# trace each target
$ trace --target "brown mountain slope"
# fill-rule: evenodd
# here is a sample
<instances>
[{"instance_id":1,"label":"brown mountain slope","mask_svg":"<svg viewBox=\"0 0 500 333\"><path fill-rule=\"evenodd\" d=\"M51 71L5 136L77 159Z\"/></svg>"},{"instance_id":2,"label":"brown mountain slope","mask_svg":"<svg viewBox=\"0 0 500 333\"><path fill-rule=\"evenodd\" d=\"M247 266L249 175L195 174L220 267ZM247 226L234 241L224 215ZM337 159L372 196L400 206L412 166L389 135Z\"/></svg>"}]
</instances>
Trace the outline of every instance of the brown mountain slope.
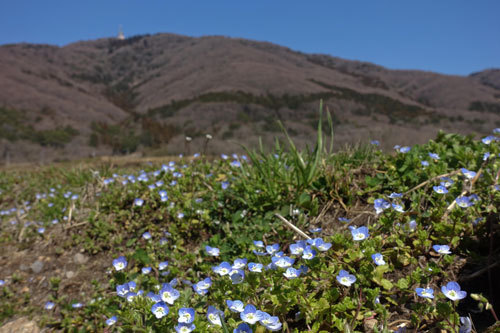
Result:
<instances>
[{"instance_id":1,"label":"brown mountain slope","mask_svg":"<svg viewBox=\"0 0 500 333\"><path fill-rule=\"evenodd\" d=\"M390 70L376 65L321 55L304 54L270 43L220 37L194 38L170 34L159 34L151 36L136 36L124 40L108 39L80 42L61 47L46 45L21 44L0 46L0 143L0 158L14 160L62 159L114 152L121 153L143 150L173 154L186 150L184 139L185 135L193 136L190 151L200 150L204 143L204 134L209 133L215 137L209 148L212 153L233 151L239 146L227 145L229 141L252 144L261 136L267 141L280 132L274 120L280 119L299 143L306 144L313 140L318 102L321 98L334 114L337 142L379 139L388 147L396 143L407 144L426 141L441 128L462 132L488 133L493 126L500 126L500 94L498 70L489 70L466 77L441 75L431 72Z\"/></svg>"}]
</instances>

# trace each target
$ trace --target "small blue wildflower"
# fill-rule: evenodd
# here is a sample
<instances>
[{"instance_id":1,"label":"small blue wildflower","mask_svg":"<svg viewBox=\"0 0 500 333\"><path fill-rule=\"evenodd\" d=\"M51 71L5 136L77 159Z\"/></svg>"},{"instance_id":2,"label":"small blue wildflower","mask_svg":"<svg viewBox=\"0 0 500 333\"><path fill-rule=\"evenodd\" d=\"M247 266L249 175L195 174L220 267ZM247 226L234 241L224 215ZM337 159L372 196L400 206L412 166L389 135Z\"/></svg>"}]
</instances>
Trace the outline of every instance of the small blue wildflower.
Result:
<instances>
[{"instance_id":1,"label":"small blue wildflower","mask_svg":"<svg viewBox=\"0 0 500 333\"><path fill-rule=\"evenodd\" d=\"M275 243L276 244L266 246L266 252L271 255L272 255L277 252L278 252L280 247L279 244Z\"/></svg>"},{"instance_id":2,"label":"small blue wildflower","mask_svg":"<svg viewBox=\"0 0 500 333\"><path fill-rule=\"evenodd\" d=\"M417 225L416 221L414 220L412 220L408 222L408 228L410 231L414 231L416 229Z\"/></svg>"},{"instance_id":3,"label":"small blue wildflower","mask_svg":"<svg viewBox=\"0 0 500 333\"><path fill-rule=\"evenodd\" d=\"M218 256L220 254L220 250L219 249L215 247L211 247L207 245L206 247L205 245L205 249L208 254L212 256Z\"/></svg>"},{"instance_id":4,"label":"small blue wildflower","mask_svg":"<svg viewBox=\"0 0 500 333\"><path fill-rule=\"evenodd\" d=\"M105 322L107 326L110 326L116 323L117 321L117 317L115 316L111 316L113 317L108 318Z\"/></svg>"},{"instance_id":5,"label":"small blue wildflower","mask_svg":"<svg viewBox=\"0 0 500 333\"><path fill-rule=\"evenodd\" d=\"M133 206L137 206L140 207L144 204L144 200L140 198L136 198L133 203Z\"/></svg>"},{"instance_id":6,"label":"small blue wildflower","mask_svg":"<svg viewBox=\"0 0 500 333\"><path fill-rule=\"evenodd\" d=\"M263 241L255 241L254 239L253 243L256 247L263 248L265 247Z\"/></svg>"},{"instance_id":7,"label":"small blue wildflower","mask_svg":"<svg viewBox=\"0 0 500 333\"><path fill-rule=\"evenodd\" d=\"M276 316L271 316L270 314L261 311L260 314L261 319L259 321L261 325L265 326L268 330L272 331L276 331L281 330L281 324L278 317Z\"/></svg>"},{"instance_id":8,"label":"small blue wildflower","mask_svg":"<svg viewBox=\"0 0 500 333\"><path fill-rule=\"evenodd\" d=\"M207 312L207 318L210 323L214 325L221 326L222 326L221 317L223 317L223 312L219 310L212 306L209 306Z\"/></svg>"},{"instance_id":9,"label":"small blue wildflower","mask_svg":"<svg viewBox=\"0 0 500 333\"><path fill-rule=\"evenodd\" d=\"M493 131L493 133L498 134L500 134L500 128L495 128Z\"/></svg>"},{"instance_id":10,"label":"small blue wildflower","mask_svg":"<svg viewBox=\"0 0 500 333\"><path fill-rule=\"evenodd\" d=\"M254 324L260 320L261 319L254 305L249 304L245 306L244 311L240 313L240 319L249 324Z\"/></svg>"},{"instance_id":11,"label":"small blue wildflower","mask_svg":"<svg viewBox=\"0 0 500 333\"><path fill-rule=\"evenodd\" d=\"M337 219L341 222L347 223L350 222L350 219L344 217L340 217Z\"/></svg>"},{"instance_id":12,"label":"small blue wildflower","mask_svg":"<svg viewBox=\"0 0 500 333\"><path fill-rule=\"evenodd\" d=\"M346 271L345 270L341 270L337 276L336 278L339 283L348 287L352 285L356 280L356 278L354 275L350 274Z\"/></svg>"},{"instance_id":13,"label":"small blue wildflower","mask_svg":"<svg viewBox=\"0 0 500 333\"><path fill-rule=\"evenodd\" d=\"M43 227L39 227L37 230L37 231L39 234L43 234L45 232L45 228Z\"/></svg>"},{"instance_id":14,"label":"small blue wildflower","mask_svg":"<svg viewBox=\"0 0 500 333\"><path fill-rule=\"evenodd\" d=\"M433 190L437 193L440 194L444 194L448 193L448 191L446 187L442 185L437 185L439 186L433 186Z\"/></svg>"},{"instance_id":15,"label":"small blue wildflower","mask_svg":"<svg viewBox=\"0 0 500 333\"><path fill-rule=\"evenodd\" d=\"M468 197L472 204L472 202L475 202L480 201L480 199L478 195L476 194L472 194Z\"/></svg>"},{"instance_id":16,"label":"small blue wildflower","mask_svg":"<svg viewBox=\"0 0 500 333\"><path fill-rule=\"evenodd\" d=\"M462 324L459 328L459 333L471 333L472 331L472 323L470 318L468 317L460 317L460 323Z\"/></svg>"},{"instance_id":17,"label":"small blue wildflower","mask_svg":"<svg viewBox=\"0 0 500 333\"><path fill-rule=\"evenodd\" d=\"M424 160L420 162L421 164L424 168L429 166L430 165L428 161Z\"/></svg>"},{"instance_id":18,"label":"small blue wildflower","mask_svg":"<svg viewBox=\"0 0 500 333\"><path fill-rule=\"evenodd\" d=\"M374 253L376 254L372 254L372 256L371 256L374 262L377 266L384 265L387 263L384 260L383 255L379 253Z\"/></svg>"},{"instance_id":19,"label":"small blue wildflower","mask_svg":"<svg viewBox=\"0 0 500 333\"><path fill-rule=\"evenodd\" d=\"M151 309L151 312L155 315L157 319L160 319L165 316L169 313L169 309L167 305L162 301L154 304Z\"/></svg>"},{"instance_id":20,"label":"small blue wildflower","mask_svg":"<svg viewBox=\"0 0 500 333\"><path fill-rule=\"evenodd\" d=\"M392 203L392 207L395 211L399 212L404 213L404 209L402 205L394 203Z\"/></svg>"},{"instance_id":21,"label":"small blue wildflower","mask_svg":"<svg viewBox=\"0 0 500 333\"><path fill-rule=\"evenodd\" d=\"M233 161L229 164L233 167L241 167L241 163L239 161L235 160Z\"/></svg>"},{"instance_id":22,"label":"small blue wildflower","mask_svg":"<svg viewBox=\"0 0 500 333\"><path fill-rule=\"evenodd\" d=\"M222 181L224 182L221 182L221 187L224 191L225 190L229 187L230 183L226 181Z\"/></svg>"},{"instance_id":23,"label":"small blue wildflower","mask_svg":"<svg viewBox=\"0 0 500 333\"><path fill-rule=\"evenodd\" d=\"M281 268L287 268L292 266L295 260L296 259L291 258L286 256L280 257L273 256L271 259L273 264Z\"/></svg>"},{"instance_id":24,"label":"small blue wildflower","mask_svg":"<svg viewBox=\"0 0 500 333\"><path fill-rule=\"evenodd\" d=\"M146 240L150 240L152 238L152 234L151 236L150 232L145 232L142 234L142 238Z\"/></svg>"},{"instance_id":25,"label":"small blue wildflower","mask_svg":"<svg viewBox=\"0 0 500 333\"><path fill-rule=\"evenodd\" d=\"M485 144L488 145L492 142L496 140L496 138L497 137L489 135L491 136L484 137L481 141Z\"/></svg>"},{"instance_id":26,"label":"small blue wildflower","mask_svg":"<svg viewBox=\"0 0 500 333\"><path fill-rule=\"evenodd\" d=\"M283 274L286 278L291 279L293 279L299 277L302 271L300 269L296 269L292 267L290 267L286 269L286 270Z\"/></svg>"},{"instance_id":27,"label":"small blue wildflower","mask_svg":"<svg viewBox=\"0 0 500 333\"><path fill-rule=\"evenodd\" d=\"M404 146L404 147L399 148L399 152L404 154L405 153L409 152L412 149L408 146Z\"/></svg>"},{"instance_id":28,"label":"small blue wildflower","mask_svg":"<svg viewBox=\"0 0 500 333\"><path fill-rule=\"evenodd\" d=\"M267 254L267 252L258 251L256 250L252 250L253 253L258 256L266 256Z\"/></svg>"},{"instance_id":29,"label":"small blue wildflower","mask_svg":"<svg viewBox=\"0 0 500 333\"><path fill-rule=\"evenodd\" d=\"M428 154L429 156L430 157L435 160L439 160L440 158L438 154L429 152Z\"/></svg>"},{"instance_id":30,"label":"small blue wildflower","mask_svg":"<svg viewBox=\"0 0 500 333\"><path fill-rule=\"evenodd\" d=\"M302 254L302 258L307 260L311 260L312 259L316 256L317 252L310 246L306 246Z\"/></svg>"},{"instance_id":31,"label":"small blue wildflower","mask_svg":"<svg viewBox=\"0 0 500 333\"><path fill-rule=\"evenodd\" d=\"M242 282L243 282L245 275L244 271L240 269L236 270L232 270L229 275L231 280L232 284L238 284Z\"/></svg>"},{"instance_id":32,"label":"small blue wildflower","mask_svg":"<svg viewBox=\"0 0 500 333\"><path fill-rule=\"evenodd\" d=\"M179 317L178 320L179 323L188 324L192 323L194 321L195 317L195 310L192 308L180 308L178 312Z\"/></svg>"},{"instance_id":33,"label":"small blue wildflower","mask_svg":"<svg viewBox=\"0 0 500 333\"><path fill-rule=\"evenodd\" d=\"M230 311L237 313L239 313L243 312L244 308L244 305L242 301L238 300L233 300L235 301L230 300L226 300L226 303Z\"/></svg>"},{"instance_id":34,"label":"small blue wildflower","mask_svg":"<svg viewBox=\"0 0 500 333\"><path fill-rule=\"evenodd\" d=\"M233 331L233 333L251 333L253 332L251 328L249 327L247 323L240 323Z\"/></svg>"},{"instance_id":35,"label":"small blue wildflower","mask_svg":"<svg viewBox=\"0 0 500 333\"><path fill-rule=\"evenodd\" d=\"M303 241L299 241L295 243L290 245L290 250L291 254L296 255L301 255L305 248L306 244L307 243Z\"/></svg>"},{"instance_id":36,"label":"small blue wildflower","mask_svg":"<svg viewBox=\"0 0 500 333\"><path fill-rule=\"evenodd\" d=\"M447 177L443 177L442 176L440 185L445 186L447 188L453 185L454 183L454 182L451 178Z\"/></svg>"},{"instance_id":37,"label":"small blue wildflower","mask_svg":"<svg viewBox=\"0 0 500 333\"><path fill-rule=\"evenodd\" d=\"M374 207L376 211L377 214L379 214L385 210L391 207L391 204L387 201L384 199L380 198L374 200Z\"/></svg>"},{"instance_id":38,"label":"small blue wildflower","mask_svg":"<svg viewBox=\"0 0 500 333\"><path fill-rule=\"evenodd\" d=\"M461 197L456 198L456 202L458 206L462 208L466 208L472 206L472 203L468 197L464 196L459 196Z\"/></svg>"},{"instance_id":39,"label":"small blue wildflower","mask_svg":"<svg viewBox=\"0 0 500 333\"><path fill-rule=\"evenodd\" d=\"M146 297L153 301L153 302L157 303L162 301L161 298L162 297L158 294L156 294L152 292L148 292L146 295Z\"/></svg>"},{"instance_id":40,"label":"small blue wildflower","mask_svg":"<svg viewBox=\"0 0 500 333\"><path fill-rule=\"evenodd\" d=\"M235 260L232 266L233 269L241 269L245 267L247 263L248 260L245 258L239 258Z\"/></svg>"},{"instance_id":41,"label":"small blue wildflower","mask_svg":"<svg viewBox=\"0 0 500 333\"><path fill-rule=\"evenodd\" d=\"M164 262L160 262L158 266L158 268L159 270L163 270L167 268L168 266L168 261L162 261Z\"/></svg>"},{"instance_id":42,"label":"small blue wildflower","mask_svg":"<svg viewBox=\"0 0 500 333\"><path fill-rule=\"evenodd\" d=\"M221 158L224 160L227 160L228 158L229 157L225 154L221 154Z\"/></svg>"},{"instance_id":43,"label":"small blue wildflower","mask_svg":"<svg viewBox=\"0 0 500 333\"><path fill-rule=\"evenodd\" d=\"M415 290L418 296L426 298L430 298L433 299L434 297L434 290L431 288L416 288Z\"/></svg>"},{"instance_id":44,"label":"small blue wildflower","mask_svg":"<svg viewBox=\"0 0 500 333\"><path fill-rule=\"evenodd\" d=\"M249 263L248 265L248 269L252 272L262 272L263 265L260 263Z\"/></svg>"},{"instance_id":45,"label":"small blue wildflower","mask_svg":"<svg viewBox=\"0 0 500 333\"><path fill-rule=\"evenodd\" d=\"M442 254L451 254L450 249L451 248L447 245L434 245L433 248L437 253Z\"/></svg>"},{"instance_id":46,"label":"small blue wildflower","mask_svg":"<svg viewBox=\"0 0 500 333\"><path fill-rule=\"evenodd\" d=\"M324 242L321 238L321 241L316 243L316 245L315 245L318 250L324 252L330 249L332 245L330 242Z\"/></svg>"},{"instance_id":47,"label":"small blue wildflower","mask_svg":"<svg viewBox=\"0 0 500 333\"><path fill-rule=\"evenodd\" d=\"M162 288L159 293L161 297L162 301L166 302L172 306L175 301L175 300L179 298L180 294L178 290L174 289L170 284L166 283L167 284L163 284Z\"/></svg>"},{"instance_id":48,"label":"small blue wildflower","mask_svg":"<svg viewBox=\"0 0 500 333\"><path fill-rule=\"evenodd\" d=\"M162 238L159 240L159 244L162 245L164 245L168 243L168 240L166 238Z\"/></svg>"},{"instance_id":49,"label":"small blue wildflower","mask_svg":"<svg viewBox=\"0 0 500 333\"><path fill-rule=\"evenodd\" d=\"M129 292L125 295L125 299L129 302L132 302L137 295L138 297L138 293L133 292Z\"/></svg>"},{"instance_id":50,"label":"small blue wildflower","mask_svg":"<svg viewBox=\"0 0 500 333\"><path fill-rule=\"evenodd\" d=\"M174 327L177 333L189 333L195 330L196 327L194 323L188 324L179 323L179 324Z\"/></svg>"},{"instance_id":51,"label":"small blue wildflower","mask_svg":"<svg viewBox=\"0 0 500 333\"><path fill-rule=\"evenodd\" d=\"M203 280L198 282L192 286L195 292L199 294L200 295L205 295L212 284L212 282L210 278L208 277Z\"/></svg>"},{"instance_id":52,"label":"small blue wildflower","mask_svg":"<svg viewBox=\"0 0 500 333\"><path fill-rule=\"evenodd\" d=\"M124 256L121 256L116 259L113 260L113 264L114 268L118 271L122 270L126 268L128 263L127 262Z\"/></svg>"},{"instance_id":53,"label":"small blue wildflower","mask_svg":"<svg viewBox=\"0 0 500 333\"><path fill-rule=\"evenodd\" d=\"M143 267L141 270L142 274L145 274L146 275L150 273L152 269L151 267Z\"/></svg>"},{"instance_id":54,"label":"small blue wildflower","mask_svg":"<svg viewBox=\"0 0 500 333\"><path fill-rule=\"evenodd\" d=\"M75 309L83 307L83 304L79 302L75 303L74 303L71 305L73 309L74 307Z\"/></svg>"},{"instance_id":55,"label":"small blue wildflower","mask_svg":"<svg viewBox=\"0 0 500 333\"><path fill-rule=\"evenodd\" d=\"M487 153L484 153L483 157L483 161L484 161L488 160L491 155L491 153L489 152L485 152Z\"/></svg>"},{"instance_id":56,"label":"small blue wildflower","mask_svg":"<svg viewBox=\"0 0 500 333\"><path fill-rule=\"evenodd\" d=\"M400 198L404 195L401 193L392 192L389 196L389 198L393 199Z\"/></svg>"},{"instance_id":57,"label":"small blue wildflower","mask_svg":"<svg viewBox=\"0 0 500 333\"><path fill-rule=\"evenodd\" d=\"M212 269L213 271L221 276L228 275L232 268L231 264L227 262L223 262L216 266L212 267Z\"/></svg>"},{"instance_id":58,"label":"small blue wildflower","mask_svg":"<svg viewBox=\"0 0 500 333\"><path fill-rule=\"evenodd\" d=\"M370 144L377 146L381 145L379 144L381 143L377 140L372 140L371 139Z\"/></svg>"},{"instance_id":59,"label":"small blue wildflower","mask_svg":"<svg viewBox=\"0 0 500 333\"><path fill-rule=\"evenodd\" d=\"M464 176L468 179L471 179L475 177L476 176L476 172L468 170L465 168L461 168L461 171Z\"/></svg>"},{"instance_id":60,"label":"small blue wildflower","mask_svg":"<svg viewBox=\"0 0 500 333\"><path fill-rule=\"evenodd\" d=\"M353 227L351 230L351 233L354 241L361 241L369 237L369 232L367 227L363 226L358 228Z\"/></svg>"},{"instance_id":61,"label":"small blue wildflower","mask_svg":"<svg viewBox=\"0 0 500 333\"><path fill-rule=\"evenodd\" d=\"M55 303L54 303L50 301L49 301L45 303L44 308L44 309L48 310L52 310L55 306Z\"/></svg>"},{"instance_id":62,"label":"small blue wildflower","mask_svg":"<svg viewBox=\"0 0 500 333\"><path fill-rule=\"evenodd\" d=\"M442 293L448 298L453 301L462 299L466 297L467 293L467 292L461 290L460 286L457 282L451 281L452 282L448 282L446 286L442 286L441 289Z\"/></svg>"},{"instance_id":63,"label":"small blue wildflower","mask_svg":"<svg viewBox=\"0 0 500 333\"><path fill-rule=\"evenodd\" d=\"M316 228L312 228L308 230L312 233L318 233L322 231L322 228L318 227Z\"/></svg>"}]
</instances>

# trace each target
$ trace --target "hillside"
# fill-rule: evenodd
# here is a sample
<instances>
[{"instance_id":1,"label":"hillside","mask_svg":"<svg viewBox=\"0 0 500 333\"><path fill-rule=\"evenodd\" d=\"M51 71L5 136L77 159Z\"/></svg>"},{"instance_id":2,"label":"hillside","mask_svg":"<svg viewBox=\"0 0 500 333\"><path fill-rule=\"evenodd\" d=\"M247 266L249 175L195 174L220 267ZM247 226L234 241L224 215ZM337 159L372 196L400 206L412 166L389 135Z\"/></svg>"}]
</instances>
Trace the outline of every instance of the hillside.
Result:
<instances>
[{"instance_id":1,"label":"hillside","mask_svg":"<svg viewBox=\"0 0 500 333\"><path fill-rule=\"evenodd\" d=\"M434 136L439 129L468 133L486 134L494 127L500 126L500 71L492 69L465 77L444 75L429 72L390 70L377 65L322 55L301 53L270 43L222 37L207 37L195 38L170 34L158 34L132 37L125 40L105 39L79 42L60 47L48 45L18 44L0 46L0 156L3 161L37 161L60 160L97 155L146 151L150 154L173 154L203 150L206 133L214 137L208 148L209 153L231 152L239 148L234 142L256 145L260 136L268 143L279 131L276 120L281 120L295 140L303 145L311 143L318 117L318 103L321 98L333 114L337 143L380 140L385 148L398 144L422 143ZM185 147L184 136L193 137L190 147Z\"/></svg>"}]
</instances>

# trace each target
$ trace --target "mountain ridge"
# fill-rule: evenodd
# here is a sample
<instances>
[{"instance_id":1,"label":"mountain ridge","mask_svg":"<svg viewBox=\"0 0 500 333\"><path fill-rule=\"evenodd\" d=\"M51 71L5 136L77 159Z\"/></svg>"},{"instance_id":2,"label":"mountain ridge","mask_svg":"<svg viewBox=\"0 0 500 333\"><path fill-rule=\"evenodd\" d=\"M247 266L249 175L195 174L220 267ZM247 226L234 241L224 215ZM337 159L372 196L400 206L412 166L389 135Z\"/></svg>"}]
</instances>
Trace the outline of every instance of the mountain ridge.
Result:
<instances>
[{"instance_id":1,"label":"mountain ridge","mask_svg":"<svg viewBox=\"0 0 500 333\"><path fill-rule=\"evenodd\" d=\"M41 155L32 152L42 151L45 159L66 159L97 154L124 153L141 150L150 152L174 154L189 149L201 149L204 145L204 134L213 134L214 138L210 145L211 153L228 152L228 139L241 143L256 144L259 135L269 142L279 132L273 122L280 118L300 145L310 143L317 115L317 104L321 98L335 115L337 137L340 142L367 141L368 137L383 140L386 148L398 141L422 142L430 138L440 129L486 134L494 126L500 126L500 69L490 69L465 76L453 76L424 71L393 70L371 63L347 60L327 55L302 53L273 43L217 36L191 37L173 34L137 35L123 40L105 38L57 46L42 44L12 44L0 46L0 106L6 120L15 115L18 123L3 121L1 139L5 147L3 156L15 160L39 160ZM191 147L185 147L184 136L195 137ZM406 135L398 139L397 131L405 131Z\"/></svg>"}]
</instances>

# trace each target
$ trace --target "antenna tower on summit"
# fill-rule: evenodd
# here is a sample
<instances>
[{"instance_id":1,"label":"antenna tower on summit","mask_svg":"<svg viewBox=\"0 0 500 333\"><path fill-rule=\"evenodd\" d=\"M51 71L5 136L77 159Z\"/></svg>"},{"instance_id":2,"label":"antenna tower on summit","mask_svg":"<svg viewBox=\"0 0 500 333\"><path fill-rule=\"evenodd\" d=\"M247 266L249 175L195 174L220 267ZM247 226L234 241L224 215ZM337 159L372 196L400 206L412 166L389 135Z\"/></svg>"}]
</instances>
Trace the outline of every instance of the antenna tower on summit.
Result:
<instances>
[{"instance_id":1,"label":"antenna tower on summit","mask_svg":"<svg viewBox=\"0 0 500 333\"><path fill-rule=\"evenodd\" d=\"M117 38L119 40L124 40L125 38L122 27L120 24L119 29L119 30Z\"/></svg>"}]
</instances>

